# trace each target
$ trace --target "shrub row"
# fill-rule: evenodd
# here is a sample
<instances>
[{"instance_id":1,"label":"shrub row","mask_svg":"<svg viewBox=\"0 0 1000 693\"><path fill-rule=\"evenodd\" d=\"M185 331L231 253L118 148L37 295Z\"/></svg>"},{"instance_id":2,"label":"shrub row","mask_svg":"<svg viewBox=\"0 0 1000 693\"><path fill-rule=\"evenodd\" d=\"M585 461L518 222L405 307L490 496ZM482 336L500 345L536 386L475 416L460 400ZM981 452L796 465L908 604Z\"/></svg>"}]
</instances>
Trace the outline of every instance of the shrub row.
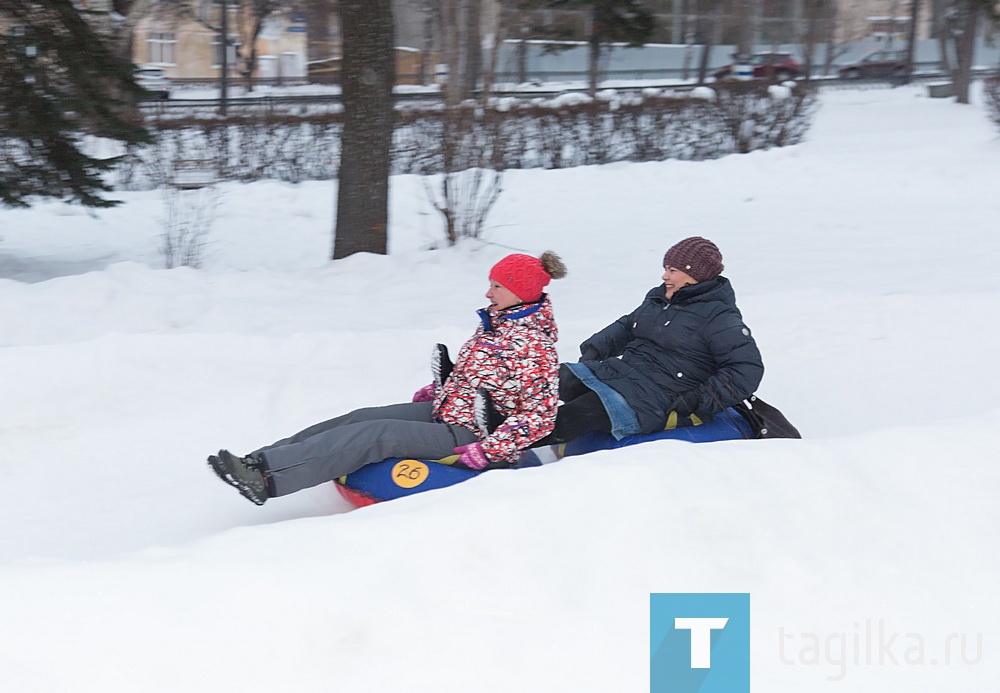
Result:
<instances>
[{"instance_id":1,"label":"shrub row","mask_svg":"<svg viewBox=\"0 0 1000 693\"><path fill-rule=\"evenodd\" d=\"M1000 126L1000 77L985 78L983 91L984 95L984 101L988 116L999 128Z\"/></svg>"},{"instance_id":2,"label":"shrub row","mask_svg":"<svg viewBox=\"0 0 1000 693\"><path fill-rule=\"evenodd\" d=\"M470 103L449 110L439 106L398 110L393 146L393 173L429 174L480 167L498 170L539 167L552 169L623 161L700 160L799 143L809 126L816 106L816 90L801 84L792 88L754 83L732 83L713 91L703 88L681 97L655 92L627 97L607 95L594 100L576 95L546 101L495 99L486 107ZM206 160L224 178L245 181L272 179L294 181L333 179L337 176L342 113L248 118L174 119L151 123L157 135L154 144L130 150L119 164L119 187L134 189L155 187L171 181L173 162L184 159Z\"/></svg>"}]
</instances>

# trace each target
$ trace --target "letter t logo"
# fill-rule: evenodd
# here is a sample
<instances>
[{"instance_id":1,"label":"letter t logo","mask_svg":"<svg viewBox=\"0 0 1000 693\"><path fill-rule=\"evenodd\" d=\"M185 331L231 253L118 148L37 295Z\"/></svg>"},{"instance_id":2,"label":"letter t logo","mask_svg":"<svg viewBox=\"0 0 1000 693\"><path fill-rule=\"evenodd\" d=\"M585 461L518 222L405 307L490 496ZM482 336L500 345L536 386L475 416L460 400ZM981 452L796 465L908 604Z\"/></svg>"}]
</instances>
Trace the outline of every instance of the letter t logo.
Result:
<instances>
[{"instance_id":1,"label":"letter t logo","mask_svg":"<svg viewBox=\"0 0 1000 693\"><path fill-rule=\"evenodd\" d=\"M685 618L677 617L674 624L677 630L690 630L691 645L690 650L690 665L692 669L711 669L711 631L723 629L728 622L729 618Z\"/></svg>"}]
</instances>

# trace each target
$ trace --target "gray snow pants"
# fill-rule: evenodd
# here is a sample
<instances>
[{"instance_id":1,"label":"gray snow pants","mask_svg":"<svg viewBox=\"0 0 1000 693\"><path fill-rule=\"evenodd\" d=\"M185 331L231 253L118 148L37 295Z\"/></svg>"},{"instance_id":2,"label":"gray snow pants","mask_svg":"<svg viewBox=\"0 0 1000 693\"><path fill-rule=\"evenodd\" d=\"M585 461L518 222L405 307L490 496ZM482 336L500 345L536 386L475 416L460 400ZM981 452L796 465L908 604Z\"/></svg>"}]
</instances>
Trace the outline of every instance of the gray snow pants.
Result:
<instances>
[{"instance_id":1,"label":"gray snow pants","mask_svg":"<svg viewBox=\"0 0 1000 693\"><path fill-rule=\"evenodd\" d=\"M251 455L263 463L270 478L270 495L282 496L344 476L368 464L390 457L406 457L437 459L452 455L455 447L475 442L479 439L474 432L461 426L438 423L433 420L432 402L416 402L360 409L339 417L314 425L290 437L254 451Z\"/></svg>"}]
</instances>

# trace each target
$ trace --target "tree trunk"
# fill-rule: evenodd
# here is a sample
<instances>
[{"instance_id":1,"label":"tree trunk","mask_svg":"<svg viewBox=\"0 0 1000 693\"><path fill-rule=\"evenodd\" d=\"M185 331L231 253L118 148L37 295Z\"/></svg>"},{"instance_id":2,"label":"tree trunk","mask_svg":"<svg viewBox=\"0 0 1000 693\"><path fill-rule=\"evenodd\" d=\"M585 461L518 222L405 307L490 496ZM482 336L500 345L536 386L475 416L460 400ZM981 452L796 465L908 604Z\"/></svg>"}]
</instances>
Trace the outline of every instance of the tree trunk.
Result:
<instances>
[{"instance_id":1,"label":"tree trunk","mask_svg":"<svg viewBox=\"0 0 1000 693\"><path fill-rule=\"evenodd\" d=\"M520 85L527 81L527 44L526 37L528 30L522 18L519 28L519 39L516 52L517 70L518 75L517 80Z\"/></svg>"},{"instance_id":2,"label":"tree trunk","mask_svg":"<svg viewBox=\"0 0 1000 693\"><path fill-rule=\"evenodd\" d=\"M228 94L228 47L229 43L228 34L228 8L224 1L220 6L221 17L220 26L221 57L220 64L220 90L219 115L223 116L227 116Z\"/></svg>"},{"instance_id":3,"label":"tree trunk","mask_svg":"<svg viewBox=\"0 0 1000 693\"><path fill-rule=\"evenodd\" d=\"M895 32L896 17L898 12L897 7L897 0L893 0L890 4L889 11L890 15L889 20L889 34L886 47L887 50L892 50L896 31Z\"/></svg>"},{"instance_id":4,"label":"tree trunk","mask_svg":"<svg viewBox=\"0 0 1000 693\"><path fill-rule=\"evenodd\" d=\"M820 16L823 8L823 3L818 0L807 0L806 11L806 26L803 47L804 62L803 67L804 77L806 81L810 81L812 77L816 45L818 40Z\"/></svg>"},{"instance_id":5,"label":"tree trunk","mask_svg":"<svg viewBox=\"0 0 1000 693\"><path fill-rule=\"evenodd\" d=\"M920 7L920 0L911 0L911 11L906 54L905 81L907 84L911 80L914 69L914 55L916 38Z\"/></svg>"},{"instance_id":6,"label":"tree trunk","mask_svg":"<svg viewBox=\"0 0 1000 693\"><path fill-rule=\"evenodd\" d=\"M693 11L689 5L692 0L683 0L682 9L683 14L682 33L681 39L685 46L682 69L681 79L686 82L689 77L690 64L692 59L695 44L697 40L696 25L697 27L697 18L701 8L696 5ZM697 4L699 0L694 0Z\"/></svg>"},{"instance_id":7,"label":"tree trunk","mask_svg":"<svg viewBox=\"0 0 1000 693\"><path fill-rule=\"evenodd\" d=\"M482 0L467 0L465 16L465 50L466 54L464 79L465 85L463 91L467 99L476 92L482 73L483 65L482 37L480 28L481 18L481 6Z\"/></svg>"},{"instance_id":8,"label":"tree trunk","mask_svg":"<svg viewBox=\"0 0 1000 693\"><path fill-rule=\"evenodd\" d=\"M339 259L358 252L387 253L388 192L394 116L392 90L395 79L393 19L391 0L341 0L338 5L342 29L343 51L341 76L344 123L342 135L333 259Z\"/></svg>"},{"instance_id":9,"label":"tree trunk","mask_svg":"<svg viewBox=\"0 0 1000 693\"><path fill-rule=\"evenodd\" d=\"M697 80L698 85L704 85L707 79L710 57L716 43L717 28L721 25L723 9L721 3L714 9L714 18L707 15L698 19L702 24L702 33L704 42L699 62Z\"/></svg>"},{"instance_id":10,"label":"tree trunk","mask_svg":"<svg viewBox=\"0 0 1000 693\"><path fill-rule=\"evenodd\" d=\"M257 58L257 49L256 45L265 17L258 16L254 19L253 28L248 42L249 46L249 52L244 58L244 65L242 71L242 75L244 79L244 85L246 93L251 93L254 87L253 80L253 73L256 66Z\"/></svg>"},{"instance_id":11,"label":"tree trunk","mask_svg":"<svg viewBox=\"0 0 1000 693\"><path fill-rule=\"evenodd\" d=\"M950 29L950 25L946 17L945 8L945 4L946 0L931 0L930 6L932 17L932 36L937 39L939 52L939 70L952 77L951 63L949 55Z\"/></svg>"},{"instance_id":12,"label":"tree trunk","mask_svg":"<svg viewBox=\"0 0 1000 693\"><path fill-rule=\"evenodd\" d=\"M485 106L493 92L497 81L497 70L499 63L502 46L510 30L513 19L509 11L502 8L499 14L491 46L489 59L483 72L483 83L480 98L481 104Z\"/></svg>"},{"instance_id":13,"label":"tree trunk","mask_svg":"<svg viewBox=\"0 0 1000 693\"><path fill-rule=\"evenodd\" d=\"M460 0L442 0L439 13L442 60L448 67L448 72L445 83L442 88L447 106L454 106L461 102L465 96L463 92L464 62L466 55L463 49L462 10L465 3Z\"/></svg>"},{"instance_id":14,"label":"tree trunk","mask_svg":"<svg viewBox=\"0 0 1000 693\"><path fill-rule=\"evenodd\" d=\"M596 97L597 90L599 79L599 64L602 45L601 40L600 29L596 15L597 9L595 4L591 18L589 49L589 61L588 70L589 84L588 93L592 98Z\"/></svg>"},{"instance_id":15,"label":"tree trunk","mask_svg":"<svg viewBox=\"0 0 1000 693\"><path fill-rule=\"evenodd\" d=\"M826 45L822 75L825 76L829 74L831 70L837 47L836 42L837 8L836 4L833 4L830 12L829 22L827 26Z\"/></svg>"},{"instance_id":16,"label":"tree trunk","mask_svg":"<svg viewBox=\"0 0 1000 693\"><path fill-rule=\"evenodd\" d=\"M939 57L939 66L941 71L945 73L953 76L949 54L949 38L946 30L944 30L938 35Z\"/></svg>"},{"instance_id":17,"label":"tree trunk","mask_svg":"<svg viewBox=\"0 0 1000 693\"><path fill-rule=\"evenodd\" d=\"M115 43L115 50L118 55L124 59L131 60L132 56L133 35L136 25L149 13L151 5L151 0L137 0L130 7L125 17L124 21L117 31Z\"/></svg>"},{"instance_id":18,"label":"tree trunk","mask_svg":"<svg viewBox=\"0 0 1000 693\"><path fill-rule=\"evenodd\" d=\"M742 0L739 6L741 27L739 34L736 63L749 63L754 50L756 40L758 11L757 3L753 0ZM734 72L738 69L734 63Z\"/></svg>"},{"instance_id":19,"label":"tree trunk","mask_svg":"<svg viewBox=\"0 0 1000 693\"><path fill-rule=\"evenodd\" d=\"M434 66L432 59L434 44L434 39L433 30L435 19L435 14L433 9L429 4L424 7L425 13L423 31L424 31L420 71L420 84L424 86L428 85L433 74L432 69Z\"/></svg>"},{"instance_id":20,"label":"tree trunk","mask_svg":"<svg viewBox=\"0 0 1000 693\"><path fill-rule=\"evenodd\" d=\"M956 65L953 74L953 81L955 89L957 103L968 104L971 81L971 72L978 26L978 21L982 6L975 0L963 0L959 7L956 25L954 29Z\"/></svg>"}]
</instances>

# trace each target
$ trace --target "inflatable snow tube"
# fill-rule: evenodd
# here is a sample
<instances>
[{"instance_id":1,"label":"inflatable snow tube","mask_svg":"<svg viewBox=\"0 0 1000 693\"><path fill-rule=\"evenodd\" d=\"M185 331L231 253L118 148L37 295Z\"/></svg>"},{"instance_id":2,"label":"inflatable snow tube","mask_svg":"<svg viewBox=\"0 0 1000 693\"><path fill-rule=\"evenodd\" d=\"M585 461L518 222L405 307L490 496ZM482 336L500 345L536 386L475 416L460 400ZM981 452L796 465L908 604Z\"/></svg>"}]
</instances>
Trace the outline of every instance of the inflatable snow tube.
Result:
<instances>
[{"instance_id":1,"label":"inflatable snow tube","mask_svg":"<svg viewBox=\"0 0 1000 693\"><path fill-rule=\"evenodd\" d=\"M395 457L368 465L334 482L341 495L356 507L362 507L386 500L391 500L430 490L442 488L463 482L484 472L455 467L440 461ZM537 466L541 464L534 452L528 450L514 468ZM457 456L448 460L453 461Z\"/></svg>"},{"instance_id":2,"label":"inflatable snow tube","mask_svg":"<svg viewBox=\"0 0 1000 693\"><path fill-rule=\"evenodd\" d=\"M695 426L680 427L649 434L627 436L619 440L608 434L594 432L586 434L565 444L557 446L556 452L559 457L580 455L600 450L613 449L651 441L669 439L696 443L753 438L753 434L747 420L733 408L729 408L715 417L712 421Z\"/></svg>"},{"instance_id":3,"label":"inflatable snow tube","mask_svg":"<svg viewBox=\"0 0 1000 693\"><path fill-rule=\"evenodd\" d=\"M457 456L441 461L394 457L368 465L334 482L341 495L356 507L362 507L460 483L483 473L449 465ZM618 448L655 440L672 439L696 443L751 438L752 434L749 424L736 410L730 409L701 425L671 429L652 434L629 436L619 440L608 434L589 433L566 444L554 446L555 457L562 457L580 455L600 450ZM533 450L525 452L515 469L542 465L541 461Z\"/></svg>"}]
</instances>

